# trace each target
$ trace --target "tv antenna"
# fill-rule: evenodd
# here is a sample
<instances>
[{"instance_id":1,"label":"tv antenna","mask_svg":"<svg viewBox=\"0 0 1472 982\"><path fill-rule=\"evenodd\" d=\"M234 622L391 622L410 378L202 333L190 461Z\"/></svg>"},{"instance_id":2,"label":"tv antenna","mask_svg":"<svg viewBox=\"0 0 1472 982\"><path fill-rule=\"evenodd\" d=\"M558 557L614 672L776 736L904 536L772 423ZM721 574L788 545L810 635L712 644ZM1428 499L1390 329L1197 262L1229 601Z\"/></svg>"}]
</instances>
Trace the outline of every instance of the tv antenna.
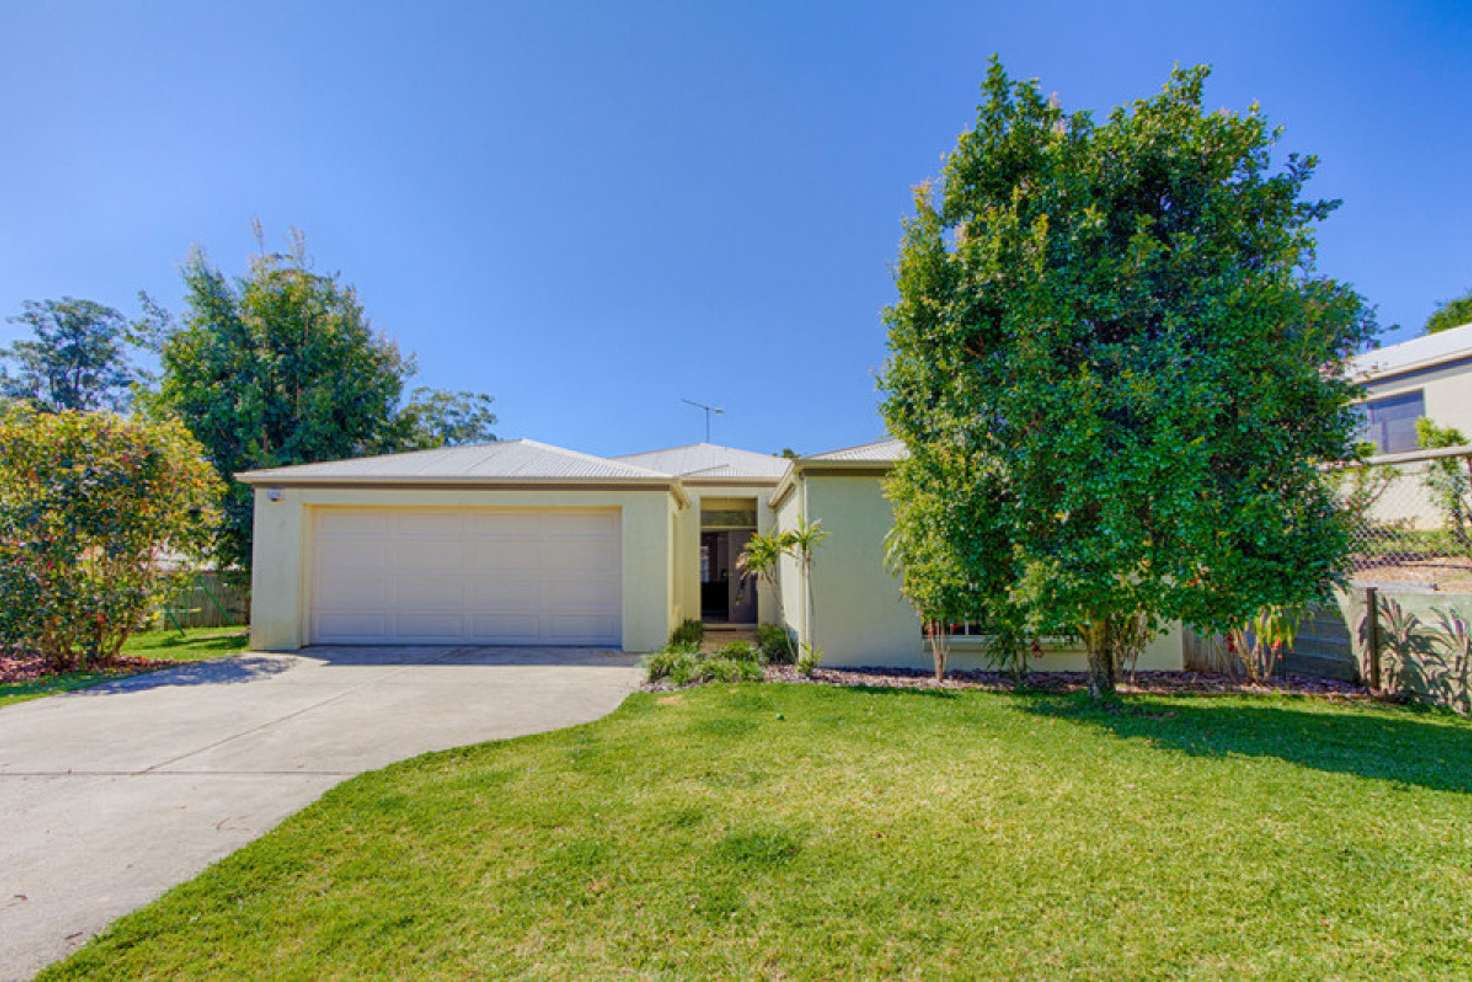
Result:
<instances>
[{"instance_id":1,"label":"tv antenna","mask_svg":"<svg viewBox=\"0 0 1472 982\"><path fill-rule=\"evenodd\" d=\"M708 443L710 439L711 415L724 415L724 410L718 407L713 406L687 399L682 399L683 402L700 409L704 411L705 415L705 439Z\"/></svg>"}]
</instances>

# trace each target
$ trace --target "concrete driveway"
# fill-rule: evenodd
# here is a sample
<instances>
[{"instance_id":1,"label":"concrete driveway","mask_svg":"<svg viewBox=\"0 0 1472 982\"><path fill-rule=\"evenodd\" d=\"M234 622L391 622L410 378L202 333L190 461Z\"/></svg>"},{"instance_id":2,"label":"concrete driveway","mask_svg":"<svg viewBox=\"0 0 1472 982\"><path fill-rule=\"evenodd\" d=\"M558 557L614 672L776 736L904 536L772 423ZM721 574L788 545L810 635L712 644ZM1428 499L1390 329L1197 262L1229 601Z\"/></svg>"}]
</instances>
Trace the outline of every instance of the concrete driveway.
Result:
<instances>
[{"instance_id":1,"label":"concrete driveway","mask_svg":"<svg viewBox=\"0 0 1472 982\"><path fill-rule=\"evenodd\" d=\"M614 709L639 682L636 656L576 649L446 648L312 648L295 655L251 654L165 671L0 709L0 979L24 978L77 947L116 917L147 902L259 835L349 776L427 751L553 729L595 719Z\"/></svg>"}]
</instances>

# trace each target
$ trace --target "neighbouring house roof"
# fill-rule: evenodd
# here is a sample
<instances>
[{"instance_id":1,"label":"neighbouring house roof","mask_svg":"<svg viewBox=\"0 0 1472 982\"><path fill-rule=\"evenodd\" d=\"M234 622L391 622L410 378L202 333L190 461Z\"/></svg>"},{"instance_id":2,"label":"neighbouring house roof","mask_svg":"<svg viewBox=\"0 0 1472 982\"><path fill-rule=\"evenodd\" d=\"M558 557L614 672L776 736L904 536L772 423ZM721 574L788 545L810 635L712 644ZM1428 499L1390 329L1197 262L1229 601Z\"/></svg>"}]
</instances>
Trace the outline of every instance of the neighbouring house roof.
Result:
<instances>
[{"instance_id":1,"label":"neighbouring house roof","mask_svg":"<svg viewBox=\"0 0 1472 982\"><path fill-rule=\"evenodd\" d=\"M1351 376L1361 382L1431 367L1446 362L1472 357L1472 323L1366 352L1350 360L1349 369Z\"/></svg>"},{"instance_id":2,"label":"neighbouring house roof","mask_svg":"<svg viewBox=\"0 0 1472 982\"><path fill-rule=\"evenodd\" d=\"M670 484L673 475L623 461L594 456L526 439L496 442L248 471L235 476L247 484L288 482L301 483L451 483L474 484L492 483L597 482Z\"/></svg>"},{"instance_id":3,"label":"neighbouring house roof","mask_svg":"<svg viewBox=\"0 0 1472 982\"><path fill-rule=\"evenodd\" d=\"M908 457L908 451L901 441L891 438L886 438L867 443L811 455L801 458L805 461L845 461L889 463Z\"/></svg>"},{"instance_id":4,"label":"neighbouring house roof","mask_svg":"<svg viewBox=\"0 0 1472 982\"><path fill-rule=\"evenodd\" d=\"M787 458L708 443L696 443L682 446L616 456L613 460L679 476L688 481L709 481L713 483L721 479L778 481L787 470L789 463Z\"/></svg>"}]
</instances>

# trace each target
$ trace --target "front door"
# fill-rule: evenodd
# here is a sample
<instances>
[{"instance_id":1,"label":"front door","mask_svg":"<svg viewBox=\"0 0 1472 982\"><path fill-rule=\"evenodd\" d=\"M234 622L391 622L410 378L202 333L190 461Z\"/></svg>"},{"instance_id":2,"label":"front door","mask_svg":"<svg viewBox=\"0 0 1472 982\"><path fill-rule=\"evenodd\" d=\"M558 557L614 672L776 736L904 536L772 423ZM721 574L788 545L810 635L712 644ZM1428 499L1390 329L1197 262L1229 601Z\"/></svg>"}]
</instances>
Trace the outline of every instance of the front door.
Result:
<instances>
[{"instance_id":1,"label":"front door","mask_svg":"<svg viewBox=\"0 0 1472 982\"><path fill-rule=\"evenodd\" d=\"M700 542L701 590L701 618L707 622L755 623L757 618L755 578L741 576L737 569L736 560L747 541L754 533L750 530L702 531Z\"/></svg>"},{"instance_id":2,"label":"front door","mask_svg":"<svg viewBox=\"0 0 1472 982\"><path fill-rule=\"evenodd\" d=\"M729 537L729 551L733 559L733 570L729 582L729 613L728 620L733 623L755 623L757 619L756 579L751 576L741 576L735 566L735 558L739 556L746 543L754 534L752 530L739 530L722 533Z\"/></svg>"}]
</instances>

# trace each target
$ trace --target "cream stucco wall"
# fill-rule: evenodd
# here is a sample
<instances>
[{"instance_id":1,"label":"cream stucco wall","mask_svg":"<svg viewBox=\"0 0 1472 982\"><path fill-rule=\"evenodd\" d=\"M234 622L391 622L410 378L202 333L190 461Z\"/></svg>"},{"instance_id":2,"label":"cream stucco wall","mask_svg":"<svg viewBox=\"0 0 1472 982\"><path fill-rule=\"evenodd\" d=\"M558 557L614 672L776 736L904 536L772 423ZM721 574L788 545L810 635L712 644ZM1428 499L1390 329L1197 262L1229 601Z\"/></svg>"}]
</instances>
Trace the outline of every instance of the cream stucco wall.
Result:
<instances>
[{"instance_id":1,"label":"cream stucco wall","mask_svg":"<svg viewBox=\"0 0 1472 982\"><path fill-rule=\"evenodd\" d=\"M252 590L251 647L260 650L292 650L306 644L312 562L311 509L341 506L378 507L617 508L621 513L622 610L622 648L627 651L655 651L664 644L679 612L671 576L672 532L678 525L680 508L667 490L591 491L451 489L330 488L287 487L280 489L280 500L270 501L265 487L256 489L255 500Z\"/></svg>"},{"instance_id":2,"label":"cream stucco wall","mask_svg":"<svg viewBox=\"0 0 1472 982\"><path fill-rule=\"evenodd\" d=\"M800 507L832 533L816 550L812 573L814 641L823 650L824 664L836 667L881 666L931 668L931 655L923 639L917 614L900 595L898 579L886 570L883 561L883 541L893 521L890 507L882 492L882 479L874 476L808 475L804 476L778 510L784 528L790 527ZM1178 623L1150 642L1136 666L1143 670L1180 670L1183 666L1184 638ZM1033 671L1083 671L1086 665L1083 649L1044 643L1041 657L1032 660ZM980 642L962 638L953 645L949 664L956 669L988 668ZM797 580L795 566L784 567L784 575L791 571ZM799 593L801 583L792 584L792 593Z\"/></svg>"}]
</instances>

